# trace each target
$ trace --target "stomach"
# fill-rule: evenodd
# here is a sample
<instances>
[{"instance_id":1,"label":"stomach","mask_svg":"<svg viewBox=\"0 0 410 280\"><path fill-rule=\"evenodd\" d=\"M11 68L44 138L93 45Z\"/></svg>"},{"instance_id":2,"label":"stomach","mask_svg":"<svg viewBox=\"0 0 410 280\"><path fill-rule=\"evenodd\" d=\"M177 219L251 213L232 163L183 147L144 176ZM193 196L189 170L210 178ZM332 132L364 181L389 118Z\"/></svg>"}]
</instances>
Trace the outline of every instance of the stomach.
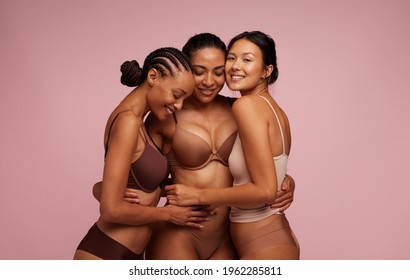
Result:
<instances>
[{"instance_id":1,"label":"stomach","mask_svg":"<svg viewBox=\"0 0 410 280\"><path fill-rule=\"evenodd\" d=\"M172 178L174 183L179 183L195 187L200 189L209 188L215 188L215 189L228 187L232 186L232 180L233 180L228 168L218 161L212 161L206 166L199 170L188 170L181 168L174 168L172 171ZM209 230L213 230L224 229L229 222L229 207L223 206L218 206L214 209L215 215L211 217L209 221L200 223Z\"/></svg>"}]
</instances>

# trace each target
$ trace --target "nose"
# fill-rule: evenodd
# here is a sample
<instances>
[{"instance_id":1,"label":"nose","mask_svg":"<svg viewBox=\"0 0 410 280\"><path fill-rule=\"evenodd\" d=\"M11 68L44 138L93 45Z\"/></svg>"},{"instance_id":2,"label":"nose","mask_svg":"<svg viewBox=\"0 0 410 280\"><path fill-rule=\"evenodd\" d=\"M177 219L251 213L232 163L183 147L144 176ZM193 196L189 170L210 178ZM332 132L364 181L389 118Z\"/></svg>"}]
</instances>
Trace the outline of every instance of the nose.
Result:
<instances>
[{"instance_id":1,"label":"nose","mask_svg":"<svg viewBox=\"0 0 410 280\"><path fill-rule=\"evenodd\" d=\"M183 98L181 98L177 100L174 104L174 108L177 110L181 110L183 105Z\"/></svg>"},{"instance_id":2,"label":"nose","mask_svg":"<svg viewBox=\"0 0 410 280\"><path fill-rule=\"evenodd\" d=\"M230 67L234 70L238 70L241 69L241 64L239 59L235 59L232 63L232 67Z\"/></svg>"},{"instance_id":3,"label":"nose","mask_svg":"<svg viewBox=\"0 0 410 280\"><path fill-rule=\"evenodd\" d=\"M205 78L204 78L202 82L203 82L204 85L208 87L212 86L214 82L213 76L210 72L209 74L207 74Z\"/></svg>"}]
</instances>

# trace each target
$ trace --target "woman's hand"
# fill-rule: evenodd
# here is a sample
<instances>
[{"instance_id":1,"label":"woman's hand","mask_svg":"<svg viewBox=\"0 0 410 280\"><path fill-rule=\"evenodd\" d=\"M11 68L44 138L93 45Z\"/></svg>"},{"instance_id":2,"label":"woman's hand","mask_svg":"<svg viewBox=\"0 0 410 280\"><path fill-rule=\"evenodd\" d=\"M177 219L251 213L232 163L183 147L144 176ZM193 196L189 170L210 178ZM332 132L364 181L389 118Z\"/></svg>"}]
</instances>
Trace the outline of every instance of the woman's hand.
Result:
<instances>
[{"instance_id":1,"label":"woman's hand","mask_svg":"<svg viewBox=\"0 0 410 280\"><path fill-rule=\"evenodd\" d=\"M169 185L165 187L166 195L166 197L169 203L173 205L184 206L196 205L200 204L199 201L200 190L196 188L189 186L181 184L172 184L174 185Z\"/></svg>"},{"instance_id":2,"label":"woman's hand","mask_svg":"<svg viewBox=\"0 0 410 280\"><path fill-rule=\"evenodd\" d=\"M177 206L173 205L168 205L164 207L169 211L170 216L168 221L177 225L186 226L195 228L200 229L205 227L199 223L209 221L209 216L213 214L212 210L209 210L203 207L194 206L184 207Z\"/></svg>"},{"instance_id":3,"label":"woman's hand","mask_svg":"<svg viewBox=\"0 0 410 280\"><path fill-rule=\"evenodd\" d=\"M289 208L294 199L295 183L292 177L288 175L287 174L285 178L283 181L280 189L277 193L275 200L271 205L270 203L270 208L279 208L281 213L282 212L286 211L285 210Z\"/></svg>"},{"instance_id":4,"label":"woman's hand","mask_svg":"<svg viewBox=\"0 0 410 280\"><path fill-rule=\"evenodd\" d=\"M140 202L139 197L138 199L138 194L135 190L130 188L126 188L124 195L124 201L125 201L132 204L139 204Z\"/></svg>"}]
</instances>

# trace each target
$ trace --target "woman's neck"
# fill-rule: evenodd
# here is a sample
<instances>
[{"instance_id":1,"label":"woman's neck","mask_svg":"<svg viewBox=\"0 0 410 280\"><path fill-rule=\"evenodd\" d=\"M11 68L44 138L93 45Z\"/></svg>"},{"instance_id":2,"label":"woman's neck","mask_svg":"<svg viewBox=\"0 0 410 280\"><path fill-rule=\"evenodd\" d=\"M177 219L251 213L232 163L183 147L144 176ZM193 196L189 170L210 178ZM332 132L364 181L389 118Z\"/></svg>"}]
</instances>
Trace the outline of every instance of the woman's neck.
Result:
<instances>
[{"instance_id":1,"label":"woman's neck","mask_svg":"<svg viewBox=\"0 0 410 280\"><path fill-rule=\"evenodd\" d=\"M124 105L128 106L131 111L137 116L143 118L150 110L147 100L147 87L143 84L131 91L128 95L124 100Z\"/></svg>"},{"instance_id":2,"label":"woman's neck","mask_svg":"<svg viewBox=\"0 0 410 280\"><path fill-rule=\"evenodd\" d=\"M264 84L260 84L253 88L247 90L241 91L240 92L242 96L249 95L256 95L269 94L268 87L266 83L262 83Z\"/></svg>"},{"instance_id":3,"label":"woman's neck","mask_svg":"<svg viewBox=\"0 0 410 280\"><path fill-rule=\"evenodd\" d=\"M189 108L190 107L196 109L194 110L202 111L211 110L216 106L218 106L218 102L220 102L220 98L217 94L214 99L207 103L203 103L194 96L192 95L187 99L185 100L184 105L185 108Z\"/></svg>"}]
</instances>

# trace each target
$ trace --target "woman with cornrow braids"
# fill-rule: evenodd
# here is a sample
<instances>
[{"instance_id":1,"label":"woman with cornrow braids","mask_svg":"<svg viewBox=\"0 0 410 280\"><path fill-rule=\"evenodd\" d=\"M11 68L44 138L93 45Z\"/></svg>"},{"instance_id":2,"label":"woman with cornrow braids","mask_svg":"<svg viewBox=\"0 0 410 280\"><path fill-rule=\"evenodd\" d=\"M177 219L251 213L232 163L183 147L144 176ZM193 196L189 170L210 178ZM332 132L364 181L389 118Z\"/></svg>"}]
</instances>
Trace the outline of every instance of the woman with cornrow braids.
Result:
<instances>
[{"instance_id":1,"label":"woman with cornrow braids","mask_svg":"<svg viewBox=\"0 0 410 280\"><path fill-rule=\"evenodd\" d=\"M183 48L183 52L189 57L192 64L195 81L195 88L193 94L185 100L183 110L176 112L172 118L162 121L152 114L148 115L145 125L154 142L163 150L170 162L173 182L189 185L199 189L209 188L218 189L232 185L233 179L229 169L227 161L235 138L237 129L231 109L231 105L235 99L219 95L225 83L224 70L225 59L227 52L226 46L218 36L208 33L201 33L190 38ZM168 222L161 222L155 223L151 240L148 245L145 255L147 259L238 259L237 255L229 235L229 207L219 205L214 211L214 215L207 221L202 223L202 229L179 226ZM294 180L288 175L284 181L274 203L270 207L279 209L282 213L288 208L293 200ZM126 189L124 200L133 203L139 203L138 195L132 189ZM93 190L94 195L98 200L101 192L101 184L97 183Z\"/></svg>"},{"instance_id":2,"label":"woman with cornrow braids","mask_svg":"<svg viewBox=\"0 0 410 280\"><path fill-rule=\"evenodd\" d=\"M195 88L192 95L184 102L183 110L174 113L172 117L163 122L151 113L146 120L146 126L150 135L155 143L162 148L170 163L173 182L191 186L197 190L208 188L212 191L221 189L232 185L233 179L228 166L228 159L237 135L237 127L232 113L231 106L235 99L219 95L225 83L224 69L227 50L222 40L214 34L202 33L191 37L183 48L183 52L189 57L192 64L195 81ZM214 214L208 221L202 222L202 229L184 227L164 221L155 223L152 237L147 247L146 258L151 259L237 259L238 257L229 235L229 207L221 205L212 210ZM272 207L283 211L288 208L293 199L294 182L289 176L282 187L283 191L279 191L277 200L273 203ZM132 198L132 192L128 192L128 198Z\"/></svg>"},{"instance_id":3,"label":"woman with cornrow braids","mask_svg":"<svg viewBox=\"0 0 410 280\"><path fill-rule=\"evenodd\" d=\"M143 122L145 115L150 112L162 121L166 121L173 113L182 108L183 101L192 94L194 83L190 62L182 52L174 48L162 48L154 51L146 57L142 70L136 61L125 62L121 67L122 76L120 81L126 85L135 87L120 103L114 110L108 119L104 135L105 151L105 159L100 200L100 217L81 241L74 255L74 259L108 259L112 260L127 259L143 259L143 252L151 236L152 224L159 221L165 221L194 228L202 228L199 223L208 219L209 212L196 207L182 207L169 205L162 207L156 207L159 200L161 190L159 186L169 175L169 165L167 159L155 146L147 135ZM123 200L125 188L133 189L138 195L140 204L130 204Z\"/></svg>"}]
</instances>

